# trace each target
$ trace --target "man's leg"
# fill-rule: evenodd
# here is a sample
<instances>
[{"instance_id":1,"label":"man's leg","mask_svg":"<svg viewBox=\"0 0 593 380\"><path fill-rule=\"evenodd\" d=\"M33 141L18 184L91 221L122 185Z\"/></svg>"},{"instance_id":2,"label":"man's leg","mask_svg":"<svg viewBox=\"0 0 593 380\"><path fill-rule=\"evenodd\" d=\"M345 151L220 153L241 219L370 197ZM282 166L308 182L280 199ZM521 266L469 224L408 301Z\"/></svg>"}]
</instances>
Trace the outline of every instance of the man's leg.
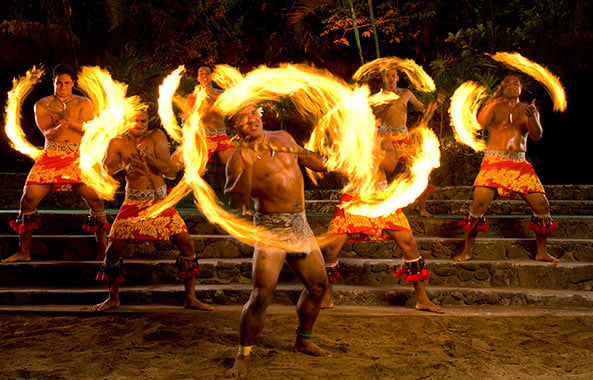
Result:
<instances>
[{"instance_id":1,"label":"man's leg","mask_svg":"<svg viewBox=\"0 0 593 380\"><path fill-rule=\"evenodd\" d=\"M1 263L6 263L20 261L30 261L30 248L32 236L32 226L27 219L32 218L36 218L36 211L39 204L47 195L51 191L52 185L48 184L38 184L36 185L29 185L24 187L20 203L20 213L17 219L18 222L13 225L19 229L19 248L17 252L7 258L2 260Z\"/></svg>"},{"instance_id":2,"label":"man's leg","mask_svg":"<svg viewBox=\"0 0 593 380\"><path fill-rule=\"evenodd\" d=\"M535 228L536 236L536 250L535 259L539 261L554 262L558 262L558 259L548 254L546 249L547 245L548 234L553 231L544 231L552 222L550 215L550 210L549 203L545 194L539 193L532 193L522 196L528 202L534 213L534 218L536 225L541 225L541 228Z\"/></svg>"},{"instance_id":3,"label":"man's leg","mask_svg":"<svg viewBox=\"0 0 593 380\"><path fill-rule=\"evenodd\" d=\"M310 254L304 255L287 255L287 262L293 271L305 286L301 294L297 304L297 313L299 317L299 325L297 329L297 335L293 349L293 351L318 356L331 356L332 354L322 349L311 341L311 336L314 325L320 310L322 297L326 293L328 280L324 266L323 257L320 250L316 248Z\"/></svg>"},{"instance_id":4,"label":"man's leg","mask_svg":"<svg viewBox=\"0 0 593 380\"><path fill-rule=\"evenodd\" d=\"M476 187L474 191L474 199L467 218L468 227L466 230L464 241L464 247L462 251L453 258L457 262L470 260L473 255L473 245L478 232L478 226L483 225L484 221L483 216L493 200L496 193L495 189L487 187Z\"/></svg>"},{"instance_id":5,"label":"man's leg","mask_svg":"<svg viewBox=\"0 0 593 380\"><path fill-rule=\"evenodd\" d=\"M83 198L91 210L90 217L98 220L102 220L106 224L106 215L103 201L90 186L83 184L76 184L74 187L76 190ZM107 232L101 225L95 232L97 244L97 259L104 259L107 245Z\"/></svg>"},{"instance_id":6,"label":"man's leg","mask_svg":"<svg viewBox=\"0 0 593 380\"><path fill-rule=\"evenodd\" d=\"M195 278L197 274L198 267L196 253L195 255L193 241L187 232L172 236L171 239L181 252L180 256L178 258L178 268L180 275L184 282L185 294L184 306L189 309L208 310L214 310L214 307L199 301L195 293Z\"/></svg>"},{"instance_id":7,"label":"man's leg","mask_svg":"<svg viewBox=\"0 0 593 380\"><path fill-rule=\"evenodd\" d=\"M124 278L122 271L122 265L121 258L127 245L127 241L120 239L110 240L107 248L105 258L100 270L97 276L97 280L102 280L108 283L109 294L106 300L91 307L92 311L104 311L110 309L119 307L120 303L119 294L119 287Z\"/></svg>"},{"instance_id":8,"label":"man's leg","mask_svg":"<svg viewBox=\"0 0 593 380\"><path fill-rule=\"evenodd\" d=\"M332 236L331 242L324 246L322 251L325 263L325 267L328 279L328 283L327 290L324 295L321 302L321 309L333 308L334 304L332 300L333 286L335 279L339 278L338 265L338 254L349 236L346 234Z\"/></svg>"},{"instance_id":9,"label":"man's leg","mask_svg":"<svg viewBox=\"0 0 593 380\"><path fill-rule=\"evenodd\" d=\"M387 232L402 250L405 262L413 263L422 259L420 256L412 233L408 231L402 231L388 230ZM431 302L427 295L424 281L409 281L413 283L417 301L415 308L418 310L424 310L437 313L444 313L444 310Z\"/></svg>"},{"instance_id":10,"label":"man's leg","mask_svg":"<svg viewBox=\"0 0 593 380\"><path fill-rule=\"evenodd\" d=\"M429 194L430 193L425 190L418 198L417 205L418 212L418 216L420 217L429 218L434 216L426 210L426 206L427 200Z\"/></svg>"}]
</instances>

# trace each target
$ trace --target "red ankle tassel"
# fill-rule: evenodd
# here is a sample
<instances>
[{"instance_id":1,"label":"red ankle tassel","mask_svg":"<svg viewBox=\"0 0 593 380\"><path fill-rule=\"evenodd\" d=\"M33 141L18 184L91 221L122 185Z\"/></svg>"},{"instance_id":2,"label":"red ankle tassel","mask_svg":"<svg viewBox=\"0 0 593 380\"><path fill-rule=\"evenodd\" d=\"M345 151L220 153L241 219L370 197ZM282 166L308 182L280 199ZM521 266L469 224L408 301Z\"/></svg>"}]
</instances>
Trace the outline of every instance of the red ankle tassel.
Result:
<instances>
[{"instance_id":1,"label":"red ankle tassel","mask_svg":"<svg viewBox=\"0 0 593 380\"><path fill-rule=\"evenodd\" d=\"M485 224L478 224L476 228L477 231L480 232L487 232L488 230L488 226Z\"/></svg>"},{"instance_id":2,"label":"red ankle tassel","mask_svg":"<svg viewBox=\"0 0 593 380\"><path fill-rule=\"evenodd\" d=\"M178 273L178 277L183 280L194 278L198 277L201 271L201 267L195 267L191 269L186 271L179 271Z\"/></svg>"}]
</instances>

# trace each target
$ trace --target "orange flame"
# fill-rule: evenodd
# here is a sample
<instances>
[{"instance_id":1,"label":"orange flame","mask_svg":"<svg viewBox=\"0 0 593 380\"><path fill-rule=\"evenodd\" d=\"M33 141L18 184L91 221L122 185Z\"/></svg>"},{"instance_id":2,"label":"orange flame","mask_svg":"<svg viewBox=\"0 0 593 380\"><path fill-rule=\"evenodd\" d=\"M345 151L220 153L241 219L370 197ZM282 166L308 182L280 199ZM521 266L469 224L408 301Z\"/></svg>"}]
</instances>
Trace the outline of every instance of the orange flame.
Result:
<instances>
[{"instance_id":1,"label":"orange flame","mask_svg":"<svg viewBox=\"0 0 593 380\"><path fill-rule=\"evenodd\" d=\"M451 120L451 124L454 130L456 140L470 147L476 151L481 151L486 148L486 144L484 140L478 138L478 133L483 129L478 122L477 117L481 102L486 96L486 88L472 81L468 81L458 87L451 98L451 104L449 110Z\"/></svg>"},{"instance_id":2,"label":"orange flame","mask_svg":"<svg viewBox=\"0 0 593 380\"><path fill-rule=\"evenodd\" d=\"M396 69L406 74L415 88L420 91L425 92L431 92L436 90L436 87L432 78L426 73L422 67L418 65L411 59L404 59L396 57L385 57L376 59L363 65L354 73L353 78L356 81L360 81L370 75L380 73L384 70L389 69Z\"/></svg>"},{"instance_id":3,"label":"orange flame","mask_svg":"<svg viewBox=\"0 0 593 380\"><path fill-rule=\"evenodd\" d=\"M172 103L175 92L185 71L184 66L180 66L166 77L163 82L159 87L158 108L158 113L164 128L169 135L177 142L181 142L182 136L181 127L178 125L177 120L172 107Z\"/></svg>"},{"instance_id":4,"label":"orange flame","mask_svg":"<svg viewBox=\"0 0 593 380\"><path fill-rule=\"evenodd\" d=\"M377 217L389 214L410 204L424 192L428 184L428 179L432 170L440 166L440 145L438 139L432 130L427 126L437 106L433 102L428 107L417 127L413 128L409 134L417 147L416 154L408 158L409 165L405 173L392 180L388 188L370 195L361 193L360 200L341 205L351 213L371 217Z\"/></svg>"},{"instance_id":5,"label":"orange flame","mask_svg":"<svg viewBox=\"0 0 593 380\"><path fill-rule=\"evenodd\" d=\"M27 71L25 76L18 79L13 79L13 87L8 93L8 98L5 110L5 125L4 129L6 134L10 141L12 147L16 150L28 156L34 160L39 159L44 151L33 145L27 140L24 132L21 127L21 110L24 99L28 96L35 84L39 82L44 72L42 68L38 69L34 66Z\"/></svg>"},{"instance_id":6,"label":"orange flame","mask_svg":"<svg viewBox=\"0 0 593 380\"><path fill-rule=\"evenodd\" d=\"M126 120L128 120L138 112L146 107L137 96L126 98L127 85L113 80L108 72L98 67L83 67L78 79L78 84L94 103L95 112L98 116L84 124L85 133L82 138L80 148L80 164L82 180L96 191L101 198L108 200L112 200L119 184L105 169L102 162L109 143L111 139L127 131Z\"/></svg>"},{"instance_id":7,"label":"orange flame","mask_svg":"<svg viewBox=\"0 0 593 380\"><path fill-rule=\"evenodd\" d=\"M563 112L567 106L566 96L565 91L558 77L554 75L546 68L534 62L533 62L517 53L499 52L490 56L495 60L501 62L522 72L529 75L544 85L546 89L552 98L554 105L553 110Z\"/></svg>"}]
</instances>

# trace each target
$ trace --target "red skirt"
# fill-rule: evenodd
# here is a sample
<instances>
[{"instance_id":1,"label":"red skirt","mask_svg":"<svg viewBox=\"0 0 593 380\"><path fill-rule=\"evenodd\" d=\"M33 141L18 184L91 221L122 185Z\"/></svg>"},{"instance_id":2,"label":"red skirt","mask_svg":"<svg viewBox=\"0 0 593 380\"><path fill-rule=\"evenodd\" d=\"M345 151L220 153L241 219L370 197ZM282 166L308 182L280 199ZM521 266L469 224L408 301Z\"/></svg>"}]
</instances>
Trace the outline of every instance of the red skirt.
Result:
<instances>
[{"instance_id":1,"label":"red skirt","mask_svg":"<svg viewBox=\"0 0 593 380\"><path fill-rule=\"evenodd\" d=\"M371 218L363 215L358 215L352 214L343 208L344 204L356 198L345 193L341 198L329 226L328 231L328 235L338 235L349 234L347 241L366 241L391 240L391 237L385 233L386 230L407 231L411 232L411 227L404 213L399 209L389 215Z\"/></svg>"},{"instance_id":2,"label":"red skirt","mask_svg":"<svg viewBox=\"0 0 593 380\"><path fill-rule=\"evenodd\" d=\"M69 152L46 149L40 159L36 161L28 175L25 185L48 184L53 185L52 191L73 191L72 184L82 183L81 177L81 173L79 165L80 159L80 152Z\"/></svg>"},{"instance_id":3,"label":"red skirt","mask_svg":"<svg viewBox=\"0 0 593 380\"><path fill-rule=\"evenodd\" d=\"M176 210L172 207L165 210L157 216L143 219L135 219L141 212L157 202L157 200L140 201L125 199L112 226L109 238L112 240L118 239L131 240L169 240L170 237L181 233L187 233L188 231L185 223Z\"/></svg>"},{"instance_id":4,"label":"red skirt","mask_svg":"<svg viewBox=\"0 0 593 380\"><path fill-rule=\"evenodd\" d=\"M539 193L545 193L544 187L537 176L531 164L524 160L508 160L492 157L484 157L480 169L473 186L476 187L488 187L496 189L499 196L517 199L521 199L520 194Z\"/></svg>"}]
</instances>

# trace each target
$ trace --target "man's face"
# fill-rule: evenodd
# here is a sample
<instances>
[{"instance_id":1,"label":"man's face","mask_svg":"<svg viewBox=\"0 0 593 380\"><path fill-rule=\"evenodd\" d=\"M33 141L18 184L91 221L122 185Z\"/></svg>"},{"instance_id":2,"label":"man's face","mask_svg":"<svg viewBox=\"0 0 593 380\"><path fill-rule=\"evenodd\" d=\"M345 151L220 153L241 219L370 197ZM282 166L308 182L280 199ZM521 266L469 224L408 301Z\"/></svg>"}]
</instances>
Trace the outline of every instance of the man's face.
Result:
<instances>
[{"instance_id":1,"label":"man's face","mask_svg":"<svg viewBox=\"0 0 593 380\"><path fill-rule=\"evenodd\" d=\"M502 89L502 96L509 98L514 98L520 96L522 89L521 83L519 78L513 75L505 77L501 83Z\"/></svg>"},{"instance_id":2,"label":"man's face","mask_svg":"<svg viewBox=\"0 0 593 380\"><path fill-rule=\"evenodd\" d=\"M211 83L212 79L212 73L209 67L200 67L198 70L197 78L201 86L202 85L207 85Z\"/></svg>"},{"instance_id":3,"label":"man's face","mask_svg":"<svg viewBox=\"0 0 593 380\"><path fill-rule=\"evenodd\" d=\"M60 74L54 78L54 94L61 98L67 98L72 95L72 91L74 84L74 82L69 74Z\"/></svg>"},{"instance_id":4,"label":"man's face","mask_svg":"<svg viewBox=\"0 0 593 380\"><path fill-rule=\"evenodd\" d=\"M135 137L139 137L145 134L148 128L148 113L145 111L141 111L136 113L129 122L130 123L128 131L131 135Z\"/></svg>"},{"instance_id":5,"label":"man's face","mask_svg":"<svg viewBox=\"0 0 593 380\"><path fill-rule=\"evenodd\" d=\"M389 90L393 90L396 88L399 77L396 69L386 69L383 73L382 80L383 78L383 85L384 89Z\"/></svg>"},{"instance_id":6,"label":"man's face","mask_svg":"<svg viewBox=\"0 0 593 380\"><path fill-rule=\"evenodd\" d=\"M248 141L255 140L263 134L263 125L259 109L255 105L251 104L244 108L232 117L235 129L239 135L241 137Z\"/></svg>"}]
</instances>

